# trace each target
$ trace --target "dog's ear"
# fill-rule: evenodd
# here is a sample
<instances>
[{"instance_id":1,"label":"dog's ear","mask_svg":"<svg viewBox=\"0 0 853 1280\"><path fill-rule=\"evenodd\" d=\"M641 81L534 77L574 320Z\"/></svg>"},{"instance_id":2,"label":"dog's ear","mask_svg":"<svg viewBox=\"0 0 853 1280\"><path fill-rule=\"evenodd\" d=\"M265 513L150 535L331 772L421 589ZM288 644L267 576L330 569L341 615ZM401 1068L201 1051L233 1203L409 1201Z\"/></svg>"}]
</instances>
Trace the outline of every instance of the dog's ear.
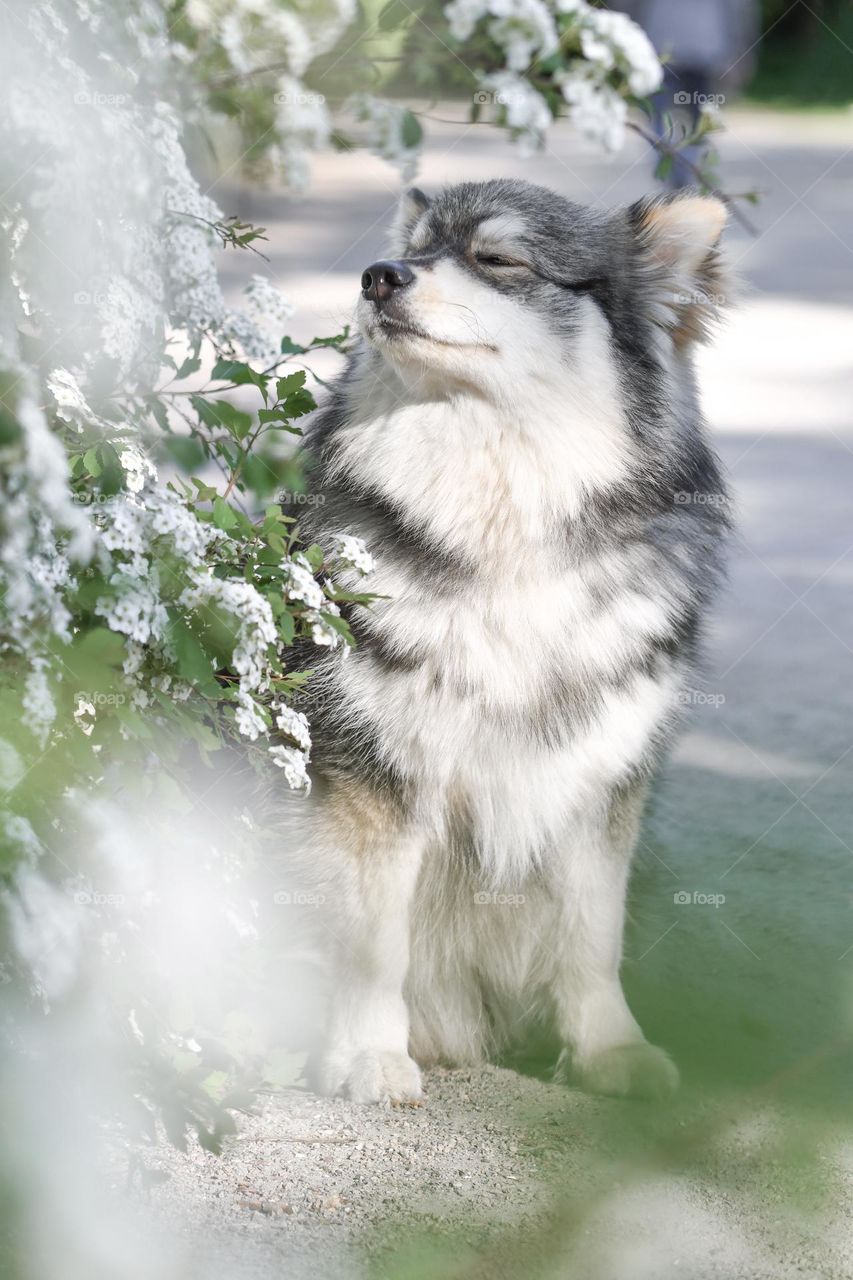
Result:
<instances>
[{"instance_id":1,"label":"dog's ear","mask_svg":"<svg viewBox=\"0 0 853 1280\"><path fill-rule=\"evenodd\" d=\"M718 246L727 215L725 205L718 198L697 194L680 194L646 198L629 207L628 217L643 269L651 286L654 317L671 335L676 346L681 347L706 338L721 310L729 300L730 286Z\"/></svg>"},{"instance_id":2,"label":"dog's ear","mask_svg":"<svg viewBox=\"0 0 853 1280\"><path fill-rule=\"evenodd\" d=\"M430 199L418 188L412 187L401 196L390 231L390 241L389 246L392 256L400 256L405 251L413 229L417 222L430 205Z\"/></svg>"}]
</instances>

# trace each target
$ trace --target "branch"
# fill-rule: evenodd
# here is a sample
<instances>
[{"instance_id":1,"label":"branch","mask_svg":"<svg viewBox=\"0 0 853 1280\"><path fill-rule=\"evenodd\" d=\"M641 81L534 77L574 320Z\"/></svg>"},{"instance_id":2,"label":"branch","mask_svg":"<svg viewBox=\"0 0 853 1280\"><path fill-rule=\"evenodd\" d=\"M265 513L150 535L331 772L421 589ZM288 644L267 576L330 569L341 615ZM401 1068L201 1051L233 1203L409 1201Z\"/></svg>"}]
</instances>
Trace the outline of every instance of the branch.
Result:
<instances>
[{"instance_id":1,"label":"branch","mask_svg":"<svg viewBox=\"0 0 853 1280\"><path fill-rule=\"evenodd\" d=\"M723 203L730 211L733 217L752 235L757 237L759 233L758 229L742 212L736 204L736 199L708 182L700 167L688 159L678 148L671 145L663 139L657 137L635 122L628 121L627 126L645 140L651 147L662 155L668 155L674 159L678 158L692 173L700 186Z\"/></svg>"}]
</instances>

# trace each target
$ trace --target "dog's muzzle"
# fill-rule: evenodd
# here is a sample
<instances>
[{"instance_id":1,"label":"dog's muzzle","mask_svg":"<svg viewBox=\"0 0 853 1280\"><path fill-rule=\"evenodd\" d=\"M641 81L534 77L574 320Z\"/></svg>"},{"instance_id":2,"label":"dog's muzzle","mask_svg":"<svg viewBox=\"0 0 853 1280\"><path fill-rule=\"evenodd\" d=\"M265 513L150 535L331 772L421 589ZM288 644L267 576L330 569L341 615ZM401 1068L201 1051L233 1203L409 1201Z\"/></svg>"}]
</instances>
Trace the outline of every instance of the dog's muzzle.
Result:
<instances>
[{"instance_id":1,"label":"dog's muzzle","mask_svg":"<svg viewBox=\"0 0 853 1280\"><path fill-rule=\"evenodd\" d=\"M374 302L378 305L388 301L397 291L413 283L415 275L404 262L383 260L370 265L363 273L361 279L362 294L365 299Z\"/></svg>"}]
</instances>

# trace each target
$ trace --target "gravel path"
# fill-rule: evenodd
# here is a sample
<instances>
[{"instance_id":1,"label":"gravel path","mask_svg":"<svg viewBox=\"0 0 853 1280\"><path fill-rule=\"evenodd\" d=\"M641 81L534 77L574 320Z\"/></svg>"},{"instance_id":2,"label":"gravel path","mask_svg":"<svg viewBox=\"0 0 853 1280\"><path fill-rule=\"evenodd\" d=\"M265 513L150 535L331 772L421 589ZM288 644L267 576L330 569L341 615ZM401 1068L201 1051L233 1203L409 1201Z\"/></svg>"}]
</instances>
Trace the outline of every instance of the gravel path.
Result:
<instances>
[{"instance_id":1,"label":"gravel path","mask_svg":"<svg viewBox=\"0 0 853 1280\"><path fill-rule=\"evenodd\" d=\"M367 1276L485 1278L535 1275L603 1280L655 1280L687 1276L710 1280L782 1280L850 1276L850 1178L838 1177L833 1202L816 1214L808 1201L800 1214L791 1211L789 1179L776 1146L785 1118L766 1112L723 1123L706 1102L704 1112L687 1103L660 1128L649 1108L594 1099L498 1067L431 1073L424 1107L375 1108L313 1097L296 1089L263 1099L256 1115L241 1118L240 1132L218 1159L195 1147L186 1157L166 1146L142 1155L148 1192L134 1192L160 1230L173 1233L193 1257L192 1276L210 1280L266 1280L285 1275L293 1280L362 1280ZM666 1174L660 1168L666 1154L692 1171ZM690 1155L694 1137L701 1146L700 1164ZM414 1256L422 1270L405 1269ZM552 1208L563 1227L554 1232Z\"/></svg>"}]
</instances>

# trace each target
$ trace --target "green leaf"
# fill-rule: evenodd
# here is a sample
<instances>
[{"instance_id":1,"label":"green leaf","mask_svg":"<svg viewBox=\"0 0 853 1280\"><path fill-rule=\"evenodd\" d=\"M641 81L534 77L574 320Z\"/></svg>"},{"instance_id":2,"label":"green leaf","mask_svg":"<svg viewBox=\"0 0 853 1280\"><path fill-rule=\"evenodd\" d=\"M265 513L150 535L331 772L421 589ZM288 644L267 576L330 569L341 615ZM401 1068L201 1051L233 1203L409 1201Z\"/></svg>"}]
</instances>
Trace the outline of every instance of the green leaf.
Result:
<instances>
[{"instance_id":1,"label":"green leaf","mask_svg":"<svg viewBox=\"0 0 853 1280\"><path fill-rule=\"evenodd\" d=\"M146 401L147 408L161 429L167 433L171 433L171 427L169 423L167 409L164 403L156 397L152 397Z\"/></svg>"},{"instance_id":2,"label":"green leaf","mask_svg":"<svg viewBox=\"0 0 853 1280\"><path fill-rule=\"evenodd\" d=\"M228 381L238 385L253 384L261 390L265 403L267 400L267 378L244 362L220 359L216 363L211 373L212 379Z\"/></svg>"},{"instance_id":3,"label":"green leaf","mask_svg":"<svg viewBox=\"0 0 853 1280\"><path fill-rule=\"evenodd\" d=\"M216 527L226 532L234 528L238 522L236 513L226 501L221 496L217 495L214 500L213 505L213 522Z\"/></svg>"},{"instance_id":4,"label":"green leaf","mask_svg":"<svg viewBox=\"0 0 853 1280\"><path fill-rule=\"evenodd\" d=\"M217 495L217 491L215 487L210 485L196 477L191 477L192 484L196 487L198 501L212 501Z\"/></svg>"},{"instance_id":5,"label":"green leaf","mask_svg":"<svg viewBox=\"0 0 853 1280\"><path fill-rule=\"evenodd\" d=\"M161 447L166 454L181 467L183 471L188 473L204 463L206 456L203 446L197 441L187 436L172 435L163 441Z\"/></svg>"},{"instance_id":6,"label":"green leaf","mask_svg":"<svg viewBox=\"0 0 853 1280\"><path fill-rule=\"evenodd\" d=\"M221 421L236 439L242 441L251 429L253 421L252 415L238 409L227 401L216 401L215 404Z\"/></svg>"},{"instance_id":7,"label":"green leaf","mask_svg":"<svg viewBox=\"0 0 853 1280\"><path fill-rule=\"evenodd\" d=\"M175 378L178 380L184 379L201 368L201 360L195 356L191 356L186 358L176 372Z\"/></svg>"},{"instance_id":8,"label":"green leaf","mask_svg":"<svg viewBox=\"0 0 853 1280\"><path fill-rule=\"evenodd\" d=\"M281 345L280 349L282 354L302 354L308 349L295 343L288 337L281 338Z\"/></svg>"},{"instance_id":9,"label":"green leaf","mask_svg":"<svg viewBox=\"0 0 853 1280\"><path fill-rule=\"evenodd\" d=\"M656 166L654 176L659 180L663 180L669 175L673 168L674 158L672 154L667 152L661 155Z\"/></svg>"},{"instance_id":10,"label":"green leaf","mask_svg":"<svg viewBox=\"0 0 853 1280\"><path fill-rule=\"evenodd\" d=\"M205 691L218 688L213 679L211 661L207 653L182 616L174 610L170 610L169 638L175 653L178 670L183 677L196 683Z\"/></svg>"},{"instance_id":11,"label":"green leaf","mask_svg":"<svg viewBox=\"0 0 853 1280\"><path fill-rule=\"evenodd\" d=\"M283 403L284 416L288 419L292 419L303 416L316 408L316 402L311 392L306 388L302 388L287 396Z\"/></svg>"},{"instance_id":12,"label":"green leaf","mask_svg":"<svg viewBox=\"0 0 853 1280\"><path fill-rule=\"evenodd\" d=\"M104 442L97 446L98 461L100 465L99 486L102 494L109 496L116 494L124 487L125 474L115 447L109 442Z\"/></svg>"},{"instance_id":13,"label":"green leaf","mask_svg":"<svg viewBox=\"0 0 853 1280\"><path fill-rule=\"evenodd\" d=\"M349 325L345 325L341 333L328 337L316 337L311 340L310 348L321 347L326 347L341 348L349 339L351 330Z\"/></svg>"},{"instance_id":14,"label":"green leaf","mask_svg":"<svg viewBox=\"0 0 853 1280\"><path fill-rule=\"evenodd\" d=\"M288 610L284 610L278 620L278 630L284 644L288 646L292 644L295 634L295 620L294 615Z\"/></svg>"},{"instance_id":15,"label":"green leaf","mask_svg":"<svg viewBox=\"0 0 853 1280\"><path fill-rule=\"evenodd\" d=\"M211 401L199 396L191 396L190 400L193 407L205 425L216 428L225 427L237 440L242 440L250 429L253 420L251 415L240 410L225 400Z\"/></svg>"},{"instance_id":16,"label":"green leaf","mask_svg":"<svg viewBox=\"0 0 853 1280\"><path fill-rule=\"evenodd\" d=\"M97 449L93 447L87 451L83 456L83 463L88 474L96 478L100 476L102 468L98 459Z\"/></svg>"},{"instance_id":17,"label":"green leaf","mask_svg":"<svg viewBox=\"0 0 853 1280\"><path fill-rule=\"evenodd\" d=\"M276 380L276 394L278 400L283 400L304 386L306 379L306 374L304 370L299 370Z\"/></svg>"},{"instance_id":18,"label":"green leaf","mask_svg":"<svg viewBox=\"0 0 853 1280\"><path fill-rule=\"evenodd\" d=\"M241 473L241 477L246 487L260 499L266 499L280 487L280 463L274 458L261 456L256 453L252 453L247 457Z\"/></svg>"},{"instance_id":19,"label":"green leaf","mask_svg":"<svg viewBox=\"0 0 853 1280\"><path fill-rule=\"evenodd\" d=\"M420 145L423 137L423 130L418 120L410 110L406 110L403 115L402 123L401 136L404 146L411 148L415 148Z\"/></svg>"},{"instance_id":20,"label":"green leaf","mask_svg":"<svg viewBox=\"0 0 853 1280\"><path fill-rule=\"evenodd\" d=\"M351 647L355 647L356 642L348 623L343 617L321 611L322 616L329 625L342 636Z\"/></svg>"},{"instance_id":21,"label":"green leaf","mask_svg":"<svg viewBox=\"0 0 853 1280\"><path fill-rule=\"evenodd\" d=\"M322 548L319 544L315 543L309 546L303 553L312 569L315 573L319 570L324 562L325 556Z\"/></svg>"},{"instance_id":22,"label":"green leaf","mask_svg":"<svg viewBox=\"0 0 853 1280\"><path fill-rule=\"evenodd\" d=\"M0 448L16 443L22 437L22 431L19 423L13 413L0 401Z\"/></svg>"}]
</instances>

